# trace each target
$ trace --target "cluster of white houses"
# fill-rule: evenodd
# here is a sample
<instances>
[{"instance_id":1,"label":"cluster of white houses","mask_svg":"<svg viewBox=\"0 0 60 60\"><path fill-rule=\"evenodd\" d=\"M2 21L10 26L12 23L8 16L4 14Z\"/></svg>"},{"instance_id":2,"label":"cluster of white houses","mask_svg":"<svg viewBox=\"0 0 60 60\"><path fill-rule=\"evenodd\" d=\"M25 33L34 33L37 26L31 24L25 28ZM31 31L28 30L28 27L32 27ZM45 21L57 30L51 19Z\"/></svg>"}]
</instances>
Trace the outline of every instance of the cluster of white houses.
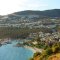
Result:
<instances>
[{"instance_id":1,"label":"cluster of white houses","mask_svg":"<svg viewBox=\"0 0 60 60\"><path fill-rule=\"evenodd\" d=\"M31 38L35 38L40 37L40 40L43 41L51 41L53 42L56 41L54 42L59 41L60 43L60 33L59 32L55 32L51 34L52 33L47 33L40 32L36 33L30 33L29 37Z\"/></svg>"}]
</instances>

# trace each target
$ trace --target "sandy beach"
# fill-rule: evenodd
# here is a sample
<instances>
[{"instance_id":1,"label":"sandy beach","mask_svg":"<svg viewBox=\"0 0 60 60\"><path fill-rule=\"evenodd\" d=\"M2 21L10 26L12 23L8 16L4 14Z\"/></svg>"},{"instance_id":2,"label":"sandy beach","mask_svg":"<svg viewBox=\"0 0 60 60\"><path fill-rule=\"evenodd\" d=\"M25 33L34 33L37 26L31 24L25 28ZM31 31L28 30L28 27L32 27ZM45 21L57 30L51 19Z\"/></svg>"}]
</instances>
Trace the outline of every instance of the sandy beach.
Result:
<instances>
[{"instance_id":1,"label":"sandy beach","mask_svg":"<svg viewBox=\"0 0 60 60\"><path fill-rule=\"evenodd\" d=\"M23 47L29 49L33 51L33 53L39 52L42 53L43 49L36 48L36 47L25 46Z\"/></svg>"}]
</instances>

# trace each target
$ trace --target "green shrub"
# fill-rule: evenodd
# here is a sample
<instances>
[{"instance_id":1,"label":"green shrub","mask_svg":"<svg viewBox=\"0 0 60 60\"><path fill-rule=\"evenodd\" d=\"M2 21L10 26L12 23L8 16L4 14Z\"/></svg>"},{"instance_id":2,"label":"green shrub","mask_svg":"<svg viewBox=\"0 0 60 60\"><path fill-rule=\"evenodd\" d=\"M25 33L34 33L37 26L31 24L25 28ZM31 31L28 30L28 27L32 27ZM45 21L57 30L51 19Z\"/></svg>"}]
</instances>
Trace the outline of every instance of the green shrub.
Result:
<instances>
[{"instance_id":1,"label":"green shrub","mask_svg":"<svg viewBox=\"0 0 60 60\"><path fill-rule=\"evenodd\" d=\"M41 54L42 53L37 52L33 54L35 55L32 57L35 57Z\"/></svg>"},{"instance_id":2,"label":"green shrub","mask_svg":"<svg viewBox=\"0 0 60 60\"><path fill-rule=\"evenodd\" d=\"M49 55L53 53L51 48L47 48L45 52L48 56Z\"/></svg>"},{"instance_id":3,"label":"green shrub","mask_svg":"<svg viewBox=\"0 0 60 60\"><path fill-rule=\"evenodd\" d=\"M58 46L54 46L56 47L52 47L53 54L54 53L60 52L58 51L60 50Z\"/></svg>"}]
</instances>

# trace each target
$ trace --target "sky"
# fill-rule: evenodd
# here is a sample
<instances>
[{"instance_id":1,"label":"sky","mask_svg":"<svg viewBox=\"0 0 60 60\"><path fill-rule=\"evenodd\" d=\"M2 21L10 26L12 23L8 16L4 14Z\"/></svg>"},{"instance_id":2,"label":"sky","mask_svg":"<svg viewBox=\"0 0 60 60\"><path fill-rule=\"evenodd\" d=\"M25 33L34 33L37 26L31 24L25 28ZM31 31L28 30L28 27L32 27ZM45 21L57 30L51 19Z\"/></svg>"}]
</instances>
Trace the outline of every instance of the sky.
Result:
<instances>
[{"instance_id":1,"label":"sky","mask_svg":"<svg viewBox=\"0 0 60 60\"><path fill-rule=\"evenodd\" d=\"M60 0L0 0L0 15L5 15L9 14L20 11L29 10L38 10L42 11L43 10L56 9L60 9Z\"/></svg>"}]
</instances>

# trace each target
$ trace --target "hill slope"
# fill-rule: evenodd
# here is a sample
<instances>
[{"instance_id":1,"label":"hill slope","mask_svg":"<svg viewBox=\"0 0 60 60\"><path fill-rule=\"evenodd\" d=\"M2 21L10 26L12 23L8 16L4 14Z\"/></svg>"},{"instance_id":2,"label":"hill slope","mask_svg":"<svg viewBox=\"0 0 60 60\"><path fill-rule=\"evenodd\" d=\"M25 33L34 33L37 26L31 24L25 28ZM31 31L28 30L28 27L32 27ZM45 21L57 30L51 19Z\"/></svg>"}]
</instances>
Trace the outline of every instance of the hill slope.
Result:
<instances>
[{"instance_id":1,"label":"hill slope","mask_svg":"<svg viewBox=\"0 0 60 60\"><path fill-rule=\"evenodd\" d=\"M2 24L7 23L18 23L22 21L35 21L39 20L43 18L60 18L60 9L54 9L52 10L39 11L34 11L30 10L17 12L7 15L3 16L0 17L0 23L4 23Z\"/></svg>"}]
</instances>

